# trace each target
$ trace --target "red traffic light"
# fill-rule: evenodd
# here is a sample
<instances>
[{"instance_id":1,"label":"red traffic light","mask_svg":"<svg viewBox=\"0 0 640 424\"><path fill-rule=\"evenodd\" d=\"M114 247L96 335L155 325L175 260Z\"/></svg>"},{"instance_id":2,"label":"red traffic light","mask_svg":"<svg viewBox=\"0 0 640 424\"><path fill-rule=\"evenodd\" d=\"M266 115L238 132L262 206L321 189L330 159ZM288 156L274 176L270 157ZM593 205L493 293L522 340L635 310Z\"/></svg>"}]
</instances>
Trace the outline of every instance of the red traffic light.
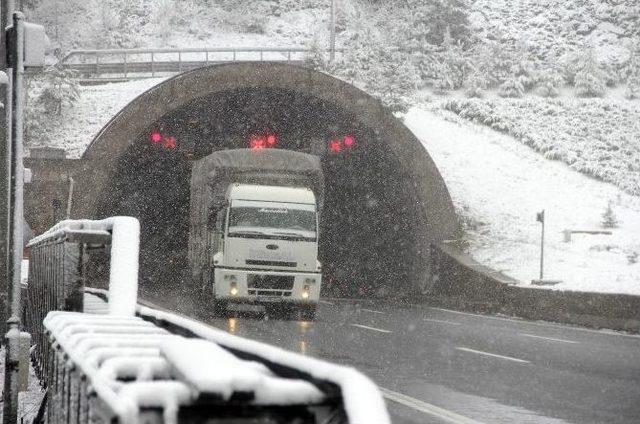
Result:
<instances>
[{"instance_id":1,"label":"red traffic light","mask_svg":"<svg viewBox=\"0 0 640 424\"><path fill-rule=\"evenodd\" d=\"M349 148L354 147L356 143L355 138L355 137L351 135L347 135L343 138L343 142L344 146Z\"/></svg>"},{"instance_id":2,"label":"red traffic light","mask_svg":"<svg viewBox=\"0 0 640 424\"><path fill-rule=\"evenodd\" d=\"M343 145L341 140L338 140L334 139L329 142L329 150L333 153L338 153L342 151L343 149Z\"/></svg>"},{"instance_id":3,"label":"red traffic light","mask_svg":"<svg viewBox=\"0 0 640 424\"><path fill-rule=\"evenodd\" d=\"M335 154L341 153L341 152L349 150L356 146L356 138L352 135L346 135L341 138L333 138L329 141L328 145L328 149L330 153Z\"/></svg>"},{"instance_id":4,"label":"red traffic light","mask_svg":"<svg viewBox=\"0 0 640 424\"><path fill-rule=\"evenodd\" d=\"M177 148L177 140L175 136L164 134L157 130L152 130L149 135L150 144L154 145L161 146L166 149L172 150Z\"/></svg>"},{"instance_id":5,"label":"red traffic light","mask_svg":"<svg viewBox=\"0 0 640 424\"><path fill-rule=\"evenodd\" d=\"M156 131L152 131L149 137L152 144L156 144L162 141L162 135L161 133Z\"/></svg>"},{"instance_id":6,"label":"red traffic light","mask_svg":"<svg viewBox=\"0 0 640 424\"><path fill-rule=\"evenodd\" d=\"M260 134L256 134L252 135L249 139L249 148L254 149L275 148L278 143L278 138L276 134L270 133L262 133Z\"/></svg>"}]
</instances>

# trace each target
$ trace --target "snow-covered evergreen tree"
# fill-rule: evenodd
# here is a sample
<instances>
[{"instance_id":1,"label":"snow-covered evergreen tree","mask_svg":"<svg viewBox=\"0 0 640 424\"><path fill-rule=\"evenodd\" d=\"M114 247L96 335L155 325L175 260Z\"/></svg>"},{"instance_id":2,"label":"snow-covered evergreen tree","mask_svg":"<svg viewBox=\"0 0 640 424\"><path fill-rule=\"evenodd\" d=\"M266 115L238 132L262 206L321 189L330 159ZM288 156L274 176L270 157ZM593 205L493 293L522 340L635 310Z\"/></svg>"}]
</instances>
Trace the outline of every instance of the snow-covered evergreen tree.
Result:
<instances>
[{"instance_id":1,"label":"snow-covered evergreen tree","mask_svg":"<svg viewBox=\"0 0 640 424\"><path fill-rule=\"evenodd\" d=\"M602 221L601 225L605 228L617 228L619 223L612 208L612 204L613 203L609 202L602 216Z\"/></svg>"},{"instance_id":2,"label":"snow-covered evergreen tree","mask_svg":"<svg viewBox=\"0 0 640 424\"><path fill-rule=\"evenodd\" d=\"M472 60L474 65L481 73L485 75L489 87L497 87L513 75L516 59L514 49L511 42L507 38L502 31L498 29L489 39L476 46L472 55Z\"/></svg>"},{"instance_id":3,"label":"snow-covered evergreen tree","mask_svg":"<svg viewBox=\"0 0 640 424\"><path fill-rule=\"evenodd\" d=\"M630 56L625 68L624 73L626 77L626 82L625 97L628 99L640 99L640 41L630 48Z\"/></svg>"},{"instance_id":4,"label":"snow-covered evergreen tree","mask_svg":"<svg viewBox=\"0 0 640 424\"><path fill-rule=\"evenodd\" d=\"M597 60L594 52L592 48L587 48L580 57L579 64L579 69L575 76L575 85L578 95L584 97L602 97L606 90L605 74Z\"/></svg>"},{"instance_id":5,"label":"snow-covered evergreen tree","mask_svg":"<svg viewBox=\"0 0 640 424\"><path fill-rule=\"evenodd\" d=\"M455 42L447 29L445 33L444 40L441 47L442 53L440 54L441 60L435 85L437 89L442 90L458 89L462 87L471 69L468 59L466 58L460 42Z\"/></svg>"},{"instance_id":6,"label":"snow-covered evergreen tree","mask_svg":"<svg viewBox=\"0 0 640 424\"><path fill-rule=\"evenodd\" d=\"M26 115L25 120L25 135L27 142L39 139L47 132L50 120L61 116L65 107L71 107L80 97L79 85L73 72L59 67L55 66L44 69L42 73L27 79L26 89L27 93L25 104Z\"/></svg>"},{"instance_id":7,"label":"snow-covered evergreen tree","mask_svg":"<svg viewBox=\"0 0 640 424\"><path fill-rule=\"evenodd\" d=\"M163 45L166 46L168 42L169 37L174 30L172 25L174 21L176 12L176 5L175 0L160 0L154 15L154 19L156 26L156 34L159 35Z\"/></svg>"}]
</instances>

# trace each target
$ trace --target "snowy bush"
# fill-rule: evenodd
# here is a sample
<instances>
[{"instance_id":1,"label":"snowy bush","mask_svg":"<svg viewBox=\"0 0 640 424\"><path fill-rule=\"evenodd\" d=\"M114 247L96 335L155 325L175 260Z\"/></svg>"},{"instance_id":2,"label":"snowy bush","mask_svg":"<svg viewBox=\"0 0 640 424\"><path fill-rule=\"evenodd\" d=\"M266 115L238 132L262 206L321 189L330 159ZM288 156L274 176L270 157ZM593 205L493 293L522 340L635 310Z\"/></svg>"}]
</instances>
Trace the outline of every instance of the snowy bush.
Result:
<instances>
[{"instance_id":1,"label":"snowy bush","mask_svg":"<svg viewBox=\"0 0 640 424\"><path fill-rule=\"evenodd\" d=\"M93 46L97 48L130 48L137 47L141 44L140 31L143 22L147 17L149 12L140 3L132 2L128 0L93 0L92 5L92 30L90 34Z\"/></svg>"},{"instance_id":2,"label":"snowy bush","mask_svg":"<svg viewBox=\"0 0 640 424\"><path fill-rule=\"evenodd\" d=\"M640 99L640 77L635 77L630 79L627 83L626 89L624 94L627 99L631 100L636 99Z\"/></svg>"},{"instance_id":3,"label":"snowy bush","mask_svg":"<svg viewBox=\"0 0 640 424\"><path fill-rule=\"evenodd\" d=\"M466 88L465 93L467 97L475 97L480 98L484 96L484 91L488 85L486 77L478 71L473 71L469 76L465 84Z\"/></svg>"},{"instance_id":4,"label":"snowy bush","mask_svg":"<svg viewBox=\"0 0 640 424\"><path fill-rule=\"evenodd\" d=\"M518 98L523 97L525 89L520 79L516 77L513 77L508 79L500 85L499 90L499 94L501 97Z\"/></svg>"},{"instance_id":5,"label":"snowy bush","mask_svg":"<svg viewBox=\"0 0 640 424\"><path fill-rule=\"evenodd\" d=\"M559 88L563 86L564 81L560 72L552 69L545 69L538 72L536 76L536 83L537 87L536 92L539 95L543 97L557 97L559 94Z\"/></svg>"},{"instance_id":6,"label":"snowy bush","mask_svg":"<svg viewBox=\"0 0 640 424\"><path fill-rule=\"evenodd\" d=\"M580 59L579 71L576 73L574 82L578 95L582 97L602 97L606 90L605 79L605 74L597 60L592 49L588 49L583 54Z\"/></svg>"}]
</instances>

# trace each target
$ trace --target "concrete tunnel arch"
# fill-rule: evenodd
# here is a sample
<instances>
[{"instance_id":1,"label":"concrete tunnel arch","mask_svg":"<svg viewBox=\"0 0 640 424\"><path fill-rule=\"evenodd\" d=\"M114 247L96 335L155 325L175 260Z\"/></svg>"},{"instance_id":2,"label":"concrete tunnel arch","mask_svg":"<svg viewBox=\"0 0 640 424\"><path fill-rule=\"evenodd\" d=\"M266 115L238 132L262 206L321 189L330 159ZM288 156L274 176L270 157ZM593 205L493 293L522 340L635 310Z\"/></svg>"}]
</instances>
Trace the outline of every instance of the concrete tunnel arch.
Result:
<instances>
[{"instance_id":1,"label":"concrete tunnel arch","mask_svg":"<svg viewBox=\"0 0 640 424\"><path fill-rule=\"evenodd\" d=\"M192 109L206 101L212 102L241 93L251 99L252 93L286 93L290 96L299 96L318 110L326 106L342 111L344 121L357 121L358 128L364 128L368 138L376 140L378 150L376 155L378 162L371 166L364 160L358 165L383 168L390 173L385 179L396 178L401 185L392 185L394 193L379 193L380 197L389 199L402 192L404 205L389 206L396 211L410 210L415 221L401 227L407 237L411 237L412 275L396 272L390 275L401 275L411 292L424 291L430 286L430 248L446 239L454 238L457 230L457 221L453 205L446 186L435 164L419 140L388 110L376 99L352 85L326 74L303 67L271 62L247 62L215 65L180 74L153 87L136 98L116 114L95 137L82 157L82 168L77 175L78 186L73 212L73 216L99 218L112 213L129 213L126 209L109 210L104 200L114 195L114 180L122 179L123 160L157 122ZM129 172L136 172L137 166L129 166ZM379 293L386 294L390 291L388 287ZM371 169L371 175L375 175L377 169Z\"/></svg>"}]
</instances>

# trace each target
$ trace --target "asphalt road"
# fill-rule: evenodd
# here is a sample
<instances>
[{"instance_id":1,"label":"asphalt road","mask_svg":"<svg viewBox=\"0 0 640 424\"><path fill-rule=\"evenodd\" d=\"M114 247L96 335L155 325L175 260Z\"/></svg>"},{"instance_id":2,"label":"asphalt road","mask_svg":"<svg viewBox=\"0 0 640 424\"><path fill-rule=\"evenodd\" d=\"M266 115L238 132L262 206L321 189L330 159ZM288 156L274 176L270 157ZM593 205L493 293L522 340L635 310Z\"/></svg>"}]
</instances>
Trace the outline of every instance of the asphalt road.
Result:
<instances>
[{"instance_id":1,"label":"asphalt road","mask_svg":"<svg viewBox=\"0 0 640 424\"><path fill-rule=\"evenodd\" d=\"M323 300L320 306L316 322L277 320L258 315L229 318L206 318L209 324L240 336L262 341L304 354L355 367L369 376L382 388L394 423L640 423L640 337L540 322L532 322L466 313L424 306L394 306L339 300ZM147 299L161 306L202 319L206 314L195 312L180 299L145 295Z\"/></svg>"}]
</instances>

